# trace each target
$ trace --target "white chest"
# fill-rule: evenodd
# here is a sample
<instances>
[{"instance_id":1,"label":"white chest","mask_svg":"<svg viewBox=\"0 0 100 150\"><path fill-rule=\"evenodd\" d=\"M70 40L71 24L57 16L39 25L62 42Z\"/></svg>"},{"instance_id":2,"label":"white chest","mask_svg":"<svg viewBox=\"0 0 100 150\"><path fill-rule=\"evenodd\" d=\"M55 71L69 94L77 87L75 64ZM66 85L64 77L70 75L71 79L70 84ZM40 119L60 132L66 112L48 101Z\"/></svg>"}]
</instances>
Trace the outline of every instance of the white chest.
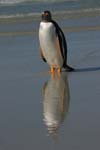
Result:
<instances>
[{"instance_id":1,"label":"white chest","mask_svg":"<svg viewBox=\"0 0 100 150\"><path fill-rule=\"evenodd\" d=\"M45 43L50 44L48 43L52 42L52 45L56 39L55 27L54 26L51 22L47 23L43 22L40 23L39 33L39 37L41 45L44 43L45 40Z\"/></svg>"}]
</instances>

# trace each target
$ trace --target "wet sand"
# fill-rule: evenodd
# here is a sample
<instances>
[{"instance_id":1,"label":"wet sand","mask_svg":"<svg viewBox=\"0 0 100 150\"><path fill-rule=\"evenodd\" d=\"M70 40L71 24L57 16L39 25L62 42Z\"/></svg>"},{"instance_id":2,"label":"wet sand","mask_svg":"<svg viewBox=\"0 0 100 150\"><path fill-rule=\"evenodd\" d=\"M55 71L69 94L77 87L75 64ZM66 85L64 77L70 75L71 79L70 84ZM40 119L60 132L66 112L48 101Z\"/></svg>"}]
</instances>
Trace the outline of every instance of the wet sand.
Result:
<instances>
[{"instance_id":1,"label":"wet sand","mask_svg":"<svg viewBox=\"0 0 100 150\"><path fill-rule=\"evenodd\" d=\"M100 102L100 56L100 30L95 27L100 26L99 22L100 18L99 17L87 18L71 20L63 20L61 23L59 20L59 24L62 25L67 39L68 45L68 63L76 69L77 71L69 73L63 72L59 80L57 76L57 78L53 79L48 71L49 69L48 65L43 62L40 58L39 53L39 45L38 41L37 32L32 31L33 27L37 29L38 22L34 25L34 21L26 25L13 23L9 24L10 25L4 24L0 26L0 150L15 150L40 149L57 150L66 149L71 150L75 149L80 150L89 150L100 149L100 144L99 140L100 136L100 108L99 110ZM52 127L48 129L51 119ZM81 28L78 30L74 29L77 22L77 29ZM11 33L16 33L14 34L7 34L8 32ZM48 120L48 111L50 116ZM92 25L96 28L91 28ZM6 33L1 35L1 32ZM16 34L18 31L21 34ZM29 32L29 35L24 33ZM71 26L70 30L67 29ZM82 27L85 27L84 31ZM62 93L58 92L62 90ZM50 99L52 100L50 103ZM55 124L53 124L54 120Z\"/></svg>"}]
</instances>

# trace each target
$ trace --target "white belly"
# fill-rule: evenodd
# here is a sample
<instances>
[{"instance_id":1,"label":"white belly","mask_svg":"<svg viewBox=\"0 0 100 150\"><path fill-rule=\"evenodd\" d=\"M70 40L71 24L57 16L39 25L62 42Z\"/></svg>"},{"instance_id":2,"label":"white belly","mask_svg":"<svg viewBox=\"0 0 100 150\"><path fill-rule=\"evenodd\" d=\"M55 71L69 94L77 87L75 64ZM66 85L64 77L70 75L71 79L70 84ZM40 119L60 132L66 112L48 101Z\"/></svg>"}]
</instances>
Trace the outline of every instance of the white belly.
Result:
<instances>
[{"instance_id":1,"label":"white belly","mask_svg":"<svg viewBox=\"0 0 100 150\"><path fill-rule=\"evenodd\" d=\"M56 42L57 38L56 40L56 34L54 25L51 23L47 23L41 22L40 25L39 34L40 46L43 52L44 57L46 58L47 62L50 66L53 66L54 65L58 67L62 67L63 63L63 58L62 60L61 52L57 49Z\"/></svg>"}]
</instances>

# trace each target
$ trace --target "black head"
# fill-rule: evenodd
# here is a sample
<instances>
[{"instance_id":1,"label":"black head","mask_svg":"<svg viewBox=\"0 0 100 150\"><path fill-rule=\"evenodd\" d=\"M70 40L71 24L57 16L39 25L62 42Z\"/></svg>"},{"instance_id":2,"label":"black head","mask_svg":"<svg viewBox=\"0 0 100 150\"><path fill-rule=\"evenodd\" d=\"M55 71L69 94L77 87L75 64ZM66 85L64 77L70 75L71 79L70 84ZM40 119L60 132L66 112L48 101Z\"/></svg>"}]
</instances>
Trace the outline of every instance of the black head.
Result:
<instances>
[{"instance_id":1,"label":"black head","mask_svg":"<svg viewBox=\"0 0 100 150\"><path fill-rule=\"evenodd\" d=\"M52 20L52 16L50 12L50 11L47 10L43 12L41 17L42 19L42 21L49 22Z\"/></svg>"}]
</instances>

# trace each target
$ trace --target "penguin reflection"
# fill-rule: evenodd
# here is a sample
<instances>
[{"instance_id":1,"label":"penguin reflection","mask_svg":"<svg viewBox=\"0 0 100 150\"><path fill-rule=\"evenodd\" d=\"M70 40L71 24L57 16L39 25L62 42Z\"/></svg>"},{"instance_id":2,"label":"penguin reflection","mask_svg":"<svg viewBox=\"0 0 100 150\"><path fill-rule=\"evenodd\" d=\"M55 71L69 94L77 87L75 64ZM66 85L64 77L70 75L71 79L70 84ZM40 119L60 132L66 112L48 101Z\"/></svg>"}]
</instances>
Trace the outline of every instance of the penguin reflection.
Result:
<instances>
[{"instance_id":1,"label":"penguin reflection","mask_svg":"<svg viewBox=\"0 0 100 150\"><path fill-rule=\"evenodd\" d=\"M55 73L54 76L51 76L50 80L44 84L43 89L43 95L44 99L43 104L43 108L44 114L43 112L44 117L44 121L48 129L48 133L52 135L56 135L58 130L59 130L60 125L61 125L64 120L65 116L68 111L69 105L69 90L68 86L67 77L66 73L62 73L58 76L59 75Z\"/></svg>"}]
</instances>

